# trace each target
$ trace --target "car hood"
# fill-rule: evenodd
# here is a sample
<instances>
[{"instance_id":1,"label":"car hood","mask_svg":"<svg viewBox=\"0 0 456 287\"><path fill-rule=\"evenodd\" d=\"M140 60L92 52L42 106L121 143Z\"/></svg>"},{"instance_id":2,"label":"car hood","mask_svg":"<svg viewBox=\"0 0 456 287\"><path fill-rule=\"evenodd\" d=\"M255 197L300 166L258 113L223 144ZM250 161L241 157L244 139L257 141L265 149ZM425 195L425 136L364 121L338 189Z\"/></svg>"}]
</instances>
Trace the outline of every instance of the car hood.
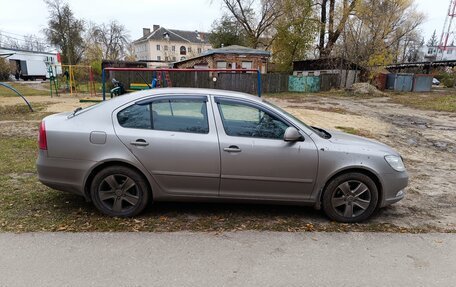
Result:
<instances>
[{"instance_id":1,"label":"car hood","mask_svg":"<svg viewBox=\"0 0 456 287\"><path fill-rule=\"evenodd\" d=\"M387 154L398 155L400 154L387 145L384 144L377 141L358 136L338 131L330 131L331 137L329 141L335 145L344 145L352 147L356 147L359 149L377 150L378 151L384 152Z\"/></svg>"}]
</instances>

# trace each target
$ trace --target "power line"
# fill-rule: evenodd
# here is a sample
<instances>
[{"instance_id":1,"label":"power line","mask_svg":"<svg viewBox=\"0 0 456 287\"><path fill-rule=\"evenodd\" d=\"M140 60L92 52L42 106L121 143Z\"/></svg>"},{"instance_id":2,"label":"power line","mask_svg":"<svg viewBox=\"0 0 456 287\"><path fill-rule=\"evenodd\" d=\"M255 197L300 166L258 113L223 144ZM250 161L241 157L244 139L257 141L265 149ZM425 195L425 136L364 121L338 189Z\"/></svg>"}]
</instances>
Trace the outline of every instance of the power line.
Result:
<instances>
[{"instance_id":1,"label":"power line","mask_svg":"<svg viewBox=\"0 0 456 287\"><path fill-rule=\"evenodd\" d=\"M30 35L26 35L14 33L10 32L0 29L0 34L7 34L18 36L25 38L25 37L34 38L40 40L45 41L45 39L31 34ZM6 36L8 35L4 35Z\"/></svg>"},{"instance_id":2,"label":"power line","mask_svg":"<svg viewBox=\"0 0 456 287\"><path fill-rule=\"evenodd\" d=\"M29 43L32 41L25 39L27 38L31 38L33 39L34 37L23 36L22 40L21 38L13 37L8 35L2 34L5 32L1 31L0 32L0 36L3 37L17 41L19 41L25 43ZM40 39L35 37L36 40L31 40L35 43L41 44L42 45L49 46L49 45L46 41L45 43L43 38L39 41L38 39Z\"/></svg>"}]
</instances>

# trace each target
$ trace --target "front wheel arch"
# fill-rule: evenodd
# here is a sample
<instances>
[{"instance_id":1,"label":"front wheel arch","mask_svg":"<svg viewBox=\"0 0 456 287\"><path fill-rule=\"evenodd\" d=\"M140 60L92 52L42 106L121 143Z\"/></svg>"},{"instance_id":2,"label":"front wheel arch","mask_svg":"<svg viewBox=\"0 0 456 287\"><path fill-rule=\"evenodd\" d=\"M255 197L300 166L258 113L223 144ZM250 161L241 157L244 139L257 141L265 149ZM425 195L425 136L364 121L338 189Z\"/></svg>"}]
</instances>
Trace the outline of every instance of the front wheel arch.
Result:
<instances>
[{"instance_id":1,"label":"front wheel arch","mask_svg":"<svg viewBox=\"0 0 456 287\"><path fill-rule=\"evenodd\" d=\"M108 167L117 166L121 166L133 169L134 170L140 174L144 179L144 180L147 184L148 190L150 197L149 197L152 201L153 197L153 194L150 182L146 175L139 169L133 165L122 161L107 161L109 162L104 162L93 168L87 177L87 178L84 185L84 196L85 198L88 202L92 201L90 193L90 187L94 178L97 173L104 169Z\"/></svg>"}]
</instances>

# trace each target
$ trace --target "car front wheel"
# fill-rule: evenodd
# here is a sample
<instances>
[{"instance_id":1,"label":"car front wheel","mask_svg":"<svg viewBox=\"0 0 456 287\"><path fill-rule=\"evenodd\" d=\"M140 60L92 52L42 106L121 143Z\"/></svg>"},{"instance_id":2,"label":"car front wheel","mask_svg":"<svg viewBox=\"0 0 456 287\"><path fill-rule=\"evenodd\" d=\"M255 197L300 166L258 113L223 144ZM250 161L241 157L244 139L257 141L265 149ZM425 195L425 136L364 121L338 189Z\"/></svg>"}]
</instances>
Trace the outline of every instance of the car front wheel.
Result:
<instances>
[{"instance_id":1,"label":"car front wheel","mask_svg":"<svg viewBox=\"0 0 456 287\"><path fill-rule=\"evenodd\" d=\"M370 217L376 209L378 201L378 190L374 181L368 176L364 174L352 172L350 173L343 174L333 179L327 186L324 191L322 203L324 211L329 218L336 221L350 223L363 221Z\"/></svg>"},{"instance_id":2,"label":"car front wheel","mask_svg":"<svg viewBox=\"0 0 456 287\"><path fill-rule=\"evenodd\" d=\"M110 216L125 217L131 217L136 215L143 211L148 203L149 193L148 185L143 176L136 171L130 168L122 166L112 166L101 170L94 178L91 185L91 196L95 206L103 213Z\"/></svg>"}]
</instances>

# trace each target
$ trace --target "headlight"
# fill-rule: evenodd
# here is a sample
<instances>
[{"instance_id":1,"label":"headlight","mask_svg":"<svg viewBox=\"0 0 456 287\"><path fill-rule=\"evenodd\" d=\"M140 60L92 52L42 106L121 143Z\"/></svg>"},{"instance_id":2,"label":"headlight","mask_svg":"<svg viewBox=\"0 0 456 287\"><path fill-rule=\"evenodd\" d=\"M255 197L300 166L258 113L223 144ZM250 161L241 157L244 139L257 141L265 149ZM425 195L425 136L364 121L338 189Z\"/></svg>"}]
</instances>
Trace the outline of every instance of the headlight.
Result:
<instances>
[{"instance_id":1,"label":"headlight","mask_svg":"<svg viewBox=\"0 0 456 287\"><path fill-rule=\"evenodd\" d=\"M386 161L393 169L399 172L405 171L405 167L401 157L392 155L388 155L384 157Z\"/></svg>"}]
</instances>

